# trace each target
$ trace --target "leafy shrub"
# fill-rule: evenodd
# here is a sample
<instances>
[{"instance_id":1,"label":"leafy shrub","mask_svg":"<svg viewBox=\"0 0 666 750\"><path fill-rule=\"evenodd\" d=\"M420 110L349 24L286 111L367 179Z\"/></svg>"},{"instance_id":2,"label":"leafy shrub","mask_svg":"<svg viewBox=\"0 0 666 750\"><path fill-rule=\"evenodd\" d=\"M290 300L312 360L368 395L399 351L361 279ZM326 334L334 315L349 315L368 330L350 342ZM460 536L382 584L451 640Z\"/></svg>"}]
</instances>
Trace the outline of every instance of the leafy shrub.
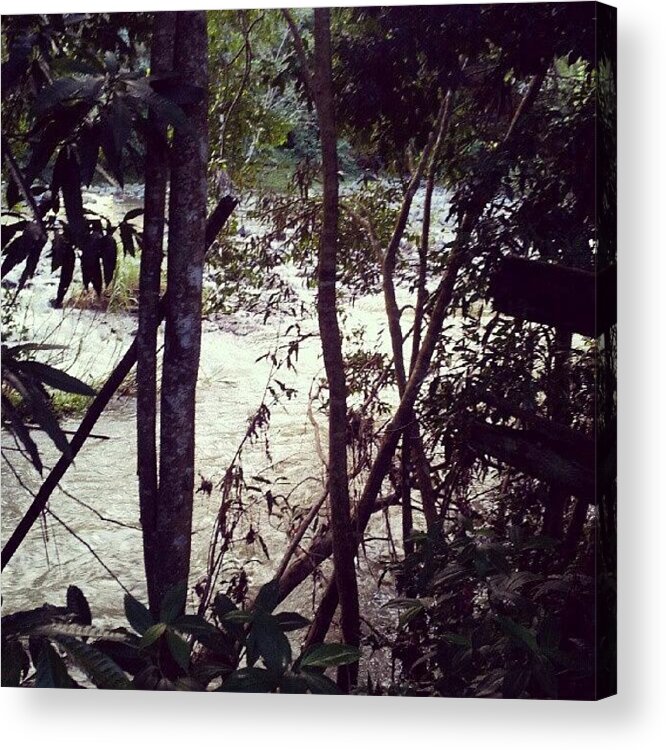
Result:
<instances>
[{"instance_id":1,"label":"leafy shrub","mask_svg":"<svg viewBox=\"0 0 666 750\"><path fill-rule=\"evenodd\" d=\"M34 612L8 616L23 624L18 629L3 622L2 655L2 685L71 688L86 687L78 673L83 674L90 685L102 689L192 690L196 691L305 693L332 694L338 692L336 685L325 673L327 668L356 662L359 657L359 649L341 644L315 644L295 658L287 633L307 627L308 620L296 612L273 613L278 601L278 586L272 581L260 590L252 610L241 610L222 592L213 600L211 621L197 614L184 614L187 590L184 584L175 588L164 597L158 618L154 617L145 606L129 594L125 595L125 612L129 627L106 630L90 625L91 619L76 613L63 619L61 608L45 608ZM44 624L44 617L57 612L59 621Z\"/></svg>"},{"instance_id":2,"label":"leafy shrub","mask_svg":"<svg viewBox=\"0 0 666 750\"><path fill-rule=\"evenodd\" d=\"M403 662L404 689L411 694L452 696L522 698L591 698L593 693L594 661L594 578L572 567L555 574L542 562L555 542L544 537L527 537L522 528L511 526L506 539L486 527L476 527L465 518L451 541L415 534L415 551L398 568L400 587L410 595L387 604L400 610L399 633L392 653Z\"/></svg>"}]
</instances>

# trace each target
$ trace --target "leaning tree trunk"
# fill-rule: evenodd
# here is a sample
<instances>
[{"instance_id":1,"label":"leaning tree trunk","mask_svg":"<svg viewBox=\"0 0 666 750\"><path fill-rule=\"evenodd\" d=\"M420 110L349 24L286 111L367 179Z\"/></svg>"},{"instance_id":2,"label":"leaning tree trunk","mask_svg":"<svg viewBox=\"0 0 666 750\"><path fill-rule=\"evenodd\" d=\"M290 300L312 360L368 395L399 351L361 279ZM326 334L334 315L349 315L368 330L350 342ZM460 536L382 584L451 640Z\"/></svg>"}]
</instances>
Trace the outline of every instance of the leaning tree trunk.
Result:
<instances>
[{"instance_id":1,"label":"leaning tree trunk","mask_svg":"<svg viewBox=\"0 0 666 750\"><path fill-rule=\"evenodd\" d=\"M140 514L143 536L144 561L150 606L155 615L159 606L159 598L156 586L158 575L155 569L155 526L158 509L158 495L156 429L157 378L156 357L159 310L160 282L165 224L166 192L169 171L166 127L155 116L151 114L145 160L144 238L141 256L139 287L139 315L137 339L137 468L139 483ZM163 75L172 71L177 13L171 12L157 12L154 19L150 69L151 75Z\"/></svg>"},{"instance_id":2,"label":"leaning tree trunk","mask_svg":"<svg viewBox=\"0 0 666 750\"><path fill-rule=\"evenodd\" d=\"M180 79L199 91L194 102L184 106L189 125L176 129L172 150L167 282L168 295L163 363L160 430L159 504L155 525L155 554L156 594L160 600L169 589L188 578L190 558L194 475L195 400L201 337L201 302L203 267L206 242L206 176L208 144L206 91L208 83L206 13L200 11L177 13L174 68Z\"/></svg>"},{"instance_id":3,"label":"leaning tree trunk","mask_svg":"<svg viewBox=\"0 0 666 750\"><path fill-rule=\"evenodd\" d=\"M337 146L332 85L330 32L330 9L318 8L315 12L315 82L323 168L323 218L319 249L318 286L318 319L330 396L329 411L329 475L328 482L336 585L339 595L342 634L345 642L358 647L360 636L358 592L354 559L356 547L352 531L348 482L346 441L347 423L346 388L341 335L337 319L336 298L336 271L339 211ZM357 670L356 666L340 668L337 678L341 688L346 691L356 682Z\"/></svg>"}]
</instances>

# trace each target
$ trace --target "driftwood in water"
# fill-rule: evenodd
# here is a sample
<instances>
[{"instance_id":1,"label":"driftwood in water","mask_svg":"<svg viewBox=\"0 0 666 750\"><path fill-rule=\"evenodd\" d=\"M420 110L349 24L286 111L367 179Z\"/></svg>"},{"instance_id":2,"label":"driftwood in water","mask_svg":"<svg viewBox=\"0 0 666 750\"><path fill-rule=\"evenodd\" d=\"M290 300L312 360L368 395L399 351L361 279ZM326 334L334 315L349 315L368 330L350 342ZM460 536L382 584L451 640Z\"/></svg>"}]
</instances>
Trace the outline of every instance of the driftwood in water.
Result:
<instances>
[{"instance_id":1,"label":"driftwood in water","mask_svg":"<svg viewBox=\"0 0 666 750\"><path fill-rule=\"evenodd\" d=\"M616 275L616 265L610 266L596 273L544 262L509 256L501 260L498 268L491 277L489 291L497 311L522 319L554 326L565 331L596 337L608 330L617 321Z\"/></svg>"}]
</instances>

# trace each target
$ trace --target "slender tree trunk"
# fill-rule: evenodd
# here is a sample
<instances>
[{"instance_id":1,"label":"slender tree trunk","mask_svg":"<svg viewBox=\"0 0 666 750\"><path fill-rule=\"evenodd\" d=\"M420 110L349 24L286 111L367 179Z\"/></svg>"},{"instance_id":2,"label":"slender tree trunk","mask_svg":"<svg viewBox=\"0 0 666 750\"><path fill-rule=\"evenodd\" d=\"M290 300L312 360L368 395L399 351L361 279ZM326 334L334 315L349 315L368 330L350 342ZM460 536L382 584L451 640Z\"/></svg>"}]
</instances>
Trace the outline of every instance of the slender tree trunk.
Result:
<instances>
[{"instance_id":1,"label":"slender tree trunk","mask_svg":"<svg viewBox=\"0 0 666 750\"><path fill-rule=\"evenodd\" d=\"M497 181L493 180L480 186L476 192L475 209L462 217L455 242L451 250L445 270L435 295L429 323L402 397L393 417L387 425L361 496L353 522L356 535L355 543L359 544L370 518L402 433L428 371L454 291L455 283L460 269L469 254L470 238L488 202L497 188ZM280 596L282 600L306 578L319 563L331 554L331 536L325 533L313 541L307 555L292 563L279 580ZM513 141L518 123L531 108L542 86L546 70L534 76L515 112L497 156L499 159ZM330 588L336 584L331 580L322 601L327 613L318 613L308 635L312 643L324 638L335 608L331 606L335 599ZM316 624L317 632L312 632Z\"/></svg>"},{"instance_id":2,"label":"slender tree trunk","mask_svg":"<svg viewBox=\"0 0 666 750\"><path fill-rule=\"evenodd\" d=\"M199 88L200 94L196 101L184 106L188 119L188 127L176 129L172 150L167 283L168 304L166 318L161 401L159 489L159 510L155 524L155 570L159 577L156 583L156 594L160 600L169 589L188 578L190 558L194 476L195 400L201 341L201 302L203 267L206 243L207 152L208 148L206 91L208 87L206 14L202 11L177 13L174 70L187 83Z\"/></svg>"},{"instance_id":3,"label":"slender tree trunk","mask_svg":"<svg viewBox=\"0 0 666 750\"><path fill-rule=\"evenodd\" d=\"M358 593L354 558L356 550L351 522L347 464L347 422L346 387L341 335L337 318L336 293L337 250L339 210L337 142L332 83L330 28L330 10L318 7L315 11L315 74L316 104L319 123L323 169L323 218L319 249L318 286L318 318L325 366L329 387L329 491L335 577L340 603L342 636L346 644L358 646L360 639L360 627ZM346 691L356 682L357 666L339 668L338 681L341 688Z\"/></svg>"},{"instance_id":4,"label":"slender tree trunk","mask_svg":"<svg viewBox=\"0 0 666 750\"><path fill-rule=\"evenodd\" d=\"M410 359L409 374L413 371L420 347L427 297L426 287L433 192L441 150L450 120L454 94L450 88L445 96L441 118L438 125L434 144L427 167L421 240L419 244L419 270L417 284L417 293L413 329L412 351ZM404 460L410 460L409 448L414 466L428 531L438 533L441 527L441 513L437 510L435 493L432 484L429 464L418 425L415 420L410 425L410 430L406 442L403 436L403 454L407 450ZM403 500L403 514L409 518L410 513L405 513L405 500ZM403 534L407 523L406 519L403 524Z\"/></svg>"},{"instance_id":5,"label":"slender tree trunk","mask_svg":"<svg viewBox=\"0 0 666 750\"><path fill-rule=\"evenodd\" d=\"M395 366L396 380L400 398L404 395L407 377L403 348L403 336L400 320L401 314L397 303L394 280L398 249L406 228L413 199L427 170L431 198L434 185L435 167L450 114L451 95L450 90L442 102L435 123L421 157L417 168L409 183L393 233L384 255L382 266L382 279L385 304ZM412 514L409 475L410 459L413 452L427 527L431 533L437 530L438 519L428 466L415 414L411 412L409 416L403 439L402 458L402 520L403 542L407 554L411 548L407 540L412 530ZM429 204L424 214L424 231L429 231L430 209ZM417 294L417 313L419 295L423 296L425 292L425 281ZM421 320L415 321L415 338L417 322L420 334ZM415 359L414 351L412 357L412 370Z\"/></svg>"},{"instance_id":6,"label":"slender tree trunk","mask_svg":"<svg viewBox=\"0 0 666 750\"><path fill-rule=\"evenodd\" d=\"M156 582L159 576L154 568L155 556L155 525L158 509L157 451L156 446L157 378L156 357L161 268L162 263L169 157L165 127L160 125L156 117L151 115L145 162L144 239L141 257L139 288L139 316L137 340L137 466L139 482L140 515L143 534L143 548L150 607L156 614L159 604ZM176 12L157 12L154 19L151 59L151 75L161 75L172 71L176 22Z\"/></svg>"}]
</instances>

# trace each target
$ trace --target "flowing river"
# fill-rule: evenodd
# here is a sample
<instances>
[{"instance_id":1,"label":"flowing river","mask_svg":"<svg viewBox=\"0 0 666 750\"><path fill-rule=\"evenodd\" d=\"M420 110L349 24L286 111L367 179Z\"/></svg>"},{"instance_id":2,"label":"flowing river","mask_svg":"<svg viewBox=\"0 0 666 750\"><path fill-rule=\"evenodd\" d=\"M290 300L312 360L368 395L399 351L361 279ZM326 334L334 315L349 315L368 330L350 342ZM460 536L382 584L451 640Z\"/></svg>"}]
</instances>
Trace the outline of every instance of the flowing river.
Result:
<instances>
[{"instance_id":1,"label":"flowing river","mask_svg":"<svg viewBox=\"0 0 666 750\"><path fill-rule=\"evenodd\" d=\"M136 465L135 398L121 395L113 399L50 501L51 514L35 525L7 567L2 578L3 613L38 607L45 602L63 605L68 584L76 583L89 599L96 624L118 625L122 617L122 584L141 600L146 600L138 506ZM196 475L217 485L238 448L250 419L262 402L271 368L269 358L259 359L274 348L292 320L272 317L264 324L260 316L240 312L204 321L197 399ZM270 459L262 436L243 450L242 460L245 476L259 475L273 482L271 492L289 497L290 508L309 508L322 493L323 471L308 410L310 388L324 376L318 336L314 335L301 343L296 372L283 368L277 376L286 387L295 389L295 396L272 407L269 432ZM57 277L44 270L22 294L19 312L29 340L66 346L52 363L89 382L100 382L130 345L137 323L134 315L68 308L54 309L49 302L55 295ZM268 512L261 492L248 492L248 516L224 564L229 572L243 565L253 588L270 579L288 541L286 521ZM2 534L3 544L19 521L42 479L16 449L12 438L3 429L2 496ZM380 608L393 594L388 579L379 579L392 548L384 540L370 543L359 561L363 613L378 628L395 620L392 611ZM366 346L388 353L390 348L382 296L370 295L357 300L345 313L345 331L364 327ZM195 494L191 585L204 575L212 527L219 507L220 491ZM140 204L138 193L98 190L85 196L89 207L116 219ZM384 537L388 521L399 540L398 513L375 514L371 536ZM312 584L305 583L284 606L308 613L312 600ZM59 454L49 441L34 432L46 466L52 466ZM312 307L314 294L294 272L289 277L302 299ZM246 542L244 534L250 526L264 540L266 552L257 540ZM436 220L446 215L444 195L438 195ZM317 332L313 317L301 323L303 332ZM411 218L420 219L422 196L417 196ZM61 424L65 430L76 430L79 420L70 418ZM316 415L325 441L324 418ZM435 224L435 231L447 233L444 223ZM410 325L406 312L404 326Z\"/></svg>"}]
</instances>

